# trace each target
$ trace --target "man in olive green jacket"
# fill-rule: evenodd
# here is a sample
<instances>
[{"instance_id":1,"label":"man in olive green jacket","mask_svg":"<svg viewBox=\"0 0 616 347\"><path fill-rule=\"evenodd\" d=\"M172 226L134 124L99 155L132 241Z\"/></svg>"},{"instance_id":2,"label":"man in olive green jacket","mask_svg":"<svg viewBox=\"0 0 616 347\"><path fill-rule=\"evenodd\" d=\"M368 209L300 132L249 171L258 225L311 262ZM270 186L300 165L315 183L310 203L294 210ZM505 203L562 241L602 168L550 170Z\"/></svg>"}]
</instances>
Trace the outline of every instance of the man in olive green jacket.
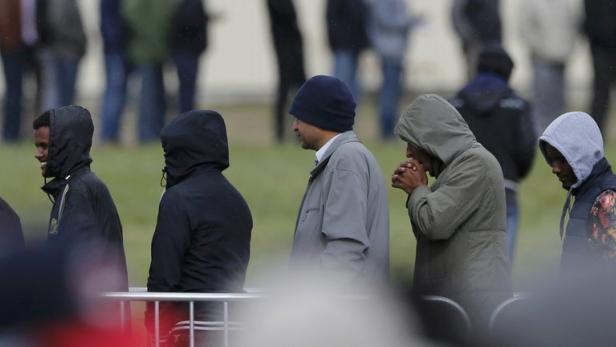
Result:
<instances>
[{"instance_id":1,"label":"man in olive green jacket","mask_svg":"<svg viewBox=\"0 0 616 347\"><path fill-rule=\"evenodd\" d=\"M414 280L414 290L421 295L442 295L457 301L466 309L475 327L483 329L492 311L498 304L512 295L510 269L507 256L505 227L506 221L505 196L502 171L496 159L476 139L459 113L444 99L436 95L423 95L414 100L401 117L394 132L407 143L407 160L396 169L392 177L392 186L408 192L407 208L417 243ZM429 188L426 172L437 179Z\"/></svg>"}]
</instances>

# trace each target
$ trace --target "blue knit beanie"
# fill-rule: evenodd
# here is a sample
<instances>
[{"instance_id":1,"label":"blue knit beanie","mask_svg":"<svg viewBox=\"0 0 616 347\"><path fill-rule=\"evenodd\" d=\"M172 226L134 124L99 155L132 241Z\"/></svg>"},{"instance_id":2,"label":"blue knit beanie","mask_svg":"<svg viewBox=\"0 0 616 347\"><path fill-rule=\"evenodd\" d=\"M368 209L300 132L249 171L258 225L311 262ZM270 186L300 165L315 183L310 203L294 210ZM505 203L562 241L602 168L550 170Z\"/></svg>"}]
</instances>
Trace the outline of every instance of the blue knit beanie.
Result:
<instances>
[{"instance_id":1,"label":"blue knit beanie","mask_svg":"<svg viewBox=\"0 0 616 347\"><path fill-rule=\"evenodd\" d=\"M354 124L355 110L356 105L352 95L345 83L335 77L318 75L311 78L304 83L298 91L290 108L289 113L302 121L320 128L326 130L338 132L344 132L352 129Z\"/></svg>"}]
</instances>

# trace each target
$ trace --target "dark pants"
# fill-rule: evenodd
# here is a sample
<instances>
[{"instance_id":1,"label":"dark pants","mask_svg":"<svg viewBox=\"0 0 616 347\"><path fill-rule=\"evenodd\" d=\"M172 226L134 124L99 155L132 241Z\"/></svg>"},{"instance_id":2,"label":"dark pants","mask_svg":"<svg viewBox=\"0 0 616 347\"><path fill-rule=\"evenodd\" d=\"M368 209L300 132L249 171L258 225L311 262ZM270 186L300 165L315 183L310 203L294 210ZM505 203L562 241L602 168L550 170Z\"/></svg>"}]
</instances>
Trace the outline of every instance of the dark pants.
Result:
<instances>
[{"instance_id":1,"label":"dark pants","mask_svg":"<svg viewBox=\"0 0 616 347\"><path fill-rule=\"evenodd\" d=\"M104 142L117 142L119 139L119 130L123 112L126 103L127 85L127 81L131 69L125 55L121 52L108 52L104 54L105 66L105 74L106 82L101 113L102 121L102 130L101 137Z\"/></svg>"},{"instance_id":2,"label":"dark pants","mask_svg":"<svg viewBox=\"0 0 616 347\"><path fill-rule=\"evenodd\" d=\"M22 60L22 51L18 49L11 51L1 51L5 82L5 90L3 110L4 114L3 119L4 123L3 130L3 137L6 142L14 142L18 140L20 135L22 107L22 73L23 69Z\"/></svg>"},{"instance_id":3,"label":"dark pants","mask_svg":"<svg viewBox=\"0 0 616 347\"><path fill-rule=\"evenodd\" d=\"M166 112L166 104L163 78L162 65L157 63L140 65L138 69L141 76L141 93L139 105L139 116L138 123L139 141L142 143L158 141L161 129L164 125Z\"/></svg>"},{"instance_id":4,"label":"dark pants","mask_svg":"<svg viewBox=\"0 0 616 347\"><path fill-rule=\"evenodd\" d=\"M197 81L199 70L199 63L200 53L186 50L184 51L177 51L173 52L173 60L175 64L179 82L179 109L181 113L183 113L194 109L194 103L197 87Z\"/></svg>"},{"instance_id":5,"label":"dark pants","mask_svg":"<svg viewBox=\"0 0 616 347\"><path fill-rule=\"evenodd\" d=\"M591 46L592 59L594 71L593 90L593 97L591 107L591 115L595 120L603 132L606 121L606 114L608 109L610 98L610 93L616 79L616 52L609 52L602 48L595 46Z\"/></svg>"}]
</instances>

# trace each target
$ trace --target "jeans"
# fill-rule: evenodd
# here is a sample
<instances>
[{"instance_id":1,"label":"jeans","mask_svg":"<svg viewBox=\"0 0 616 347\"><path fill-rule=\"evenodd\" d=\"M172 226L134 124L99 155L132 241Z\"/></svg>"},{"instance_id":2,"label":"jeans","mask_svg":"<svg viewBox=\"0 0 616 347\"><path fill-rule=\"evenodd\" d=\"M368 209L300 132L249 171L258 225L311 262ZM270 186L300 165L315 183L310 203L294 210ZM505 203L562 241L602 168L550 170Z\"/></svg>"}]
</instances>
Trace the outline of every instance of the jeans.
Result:
<instances>
[{"instance_id":1,"label":"jeans","mask_svg":"<svg viewBox=\"0 0 616 347\"><path fill-rule=\"evenodd\" d=\"M359 56L359 52L351 50L336 50L334 53L334 68L333 75L346 83L350 91L354 98L356 103L359 103L359 95L360 91L359 82L357 76L357 72Z\"/></svg>"},{"instance_id":2,"label":"jeans","mask_svg":"<svg viewBox=\"0 0 616 347\"><path fill-rule=\"evenodd\" d=\"M126 58L123 53L106 53L104 57L105 63L105 74L106 82L101 113L102 121L102 128L101 137L104 142L117 142L119 138L119 128L124 108L126 103L127 83L128 76L130 72L130 68Z\"/></svg>"},{"instance_id":3,"label":"jeans","mask_svg":"<svg viewBox=\"0 0 616 347\"><path fill-rule=\"evenodd\" d=\"M188 51L177 51L173 53L173 60L176 67L179 83L179 104L180 114L194 109L194 103L196 92L196 83L198 75L200 53Z\"/></svg>"},{"instance_id":4,"label":"jeans","mask_svg":"<svg viewBox=\"0 0 616 347\"><path fill-rule=\"evenodd\" d=\"M537 128L537 134L541 134L550 123L563 112L565 101L565 81L564 77L565 67L564 63L554 63L542 60L538 58L534 58L533 63L533 86L535 117Z\"/></svg>"},{"instance_id":5,"label":"jeans","mask_svg":"<svg viewBox=\"0 0 616 347\"><path fill-rule=\"evenodd\" d=\"M397 113L399 99L401 94L402 82L401 78L403 69L401 59L394 58L382 57L382 82L379 99L380 133L382 139L390 139L394 137L393 131L395 124Z\"/></svg>"},{"instance_id":6,"label":"jeans","mask_svg":"<svg viewBox=\"0 0 616 347\"><path fill-rule=\"evenodd\" d=\"M22 95L23 89L22 80L23 66L22 61L23 59L20 48L12 51L2 51L1 54L4 72L5 84L4 106L3 109L4 113L3 118L3 137L6 142L13 142L19 140L21 128L22 100Z\"/></svg>"},{"instance_id":7,"label":"jeans","mask_svg":"<svg viewBox=\"0 0 616 347\"><path fill-rule=\"evenodd\" d=\"M161 130L164 124L166 111L166 106L164 86L162 70L162 65L153 63L139 66L139 72L141 76L141 93L139 105L139 114L138 125L139 141L142 143L154 141L158 141Z\"/></svg>"},{"instance_id":8,"label":"jeans","mask_svg":"<svg viewBox=\"0 0 616 347\"><path fill-rule=\"evenodd\" d=\"M54 60L55 75L58 106L70 105L74 103L75 93L75 87L77 78L79 63L79 58L71 59L55 57Z\"/></svg>"},{"instance_id":9,"label":"jeans","mask_svg":"<svg viewBox=\"0 0 616 347\"><path fill-rule=\"evenodd\" d=\"M507 247L509 258L512 265L513 263L515 254L515 250L518 228L518 221L519 215L517 197L517 192L510 189L506 189L506 209L507 223L506 228L507 240Z\"/></svg>"}]
</instances>

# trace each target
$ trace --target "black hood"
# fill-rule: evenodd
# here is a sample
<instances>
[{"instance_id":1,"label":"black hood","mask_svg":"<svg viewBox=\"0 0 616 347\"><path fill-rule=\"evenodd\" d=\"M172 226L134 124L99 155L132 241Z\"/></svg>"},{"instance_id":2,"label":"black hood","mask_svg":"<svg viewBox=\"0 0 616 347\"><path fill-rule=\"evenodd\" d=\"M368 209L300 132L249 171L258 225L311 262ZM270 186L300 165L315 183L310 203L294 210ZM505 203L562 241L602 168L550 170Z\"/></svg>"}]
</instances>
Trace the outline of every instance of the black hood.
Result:
<instances>
[{"instance_id":1,"label":"black hood","mask_svg":"<svg viewBox=\"0 0 616 347\"><path fill-rule=\"evenodd\" d=\"M162 129L161 136L162 146L164 151L167 179L167 188L171 187L190 175L197 168L205 167L222 171L229 166L228 146L225 123L221 115L214 111L189 111L178 116Z\"/></svg>"},{"instance_id":2,"label":"black hood","mask_svg":"<svg viewBox=\"0 0 616 347\"><path fill-rule=\"evenodd\" d=\"M51 177L64 178L80 168L89 166L92 161L89 153L91 148L93 132L94 128L91 116L88 110L79 106L70 105L51 110L50 113L49 144L47 160L46 176Z\"/></svg>"},{"instance_id":3,"label":"black hood","mask_svg":"<svg viewBox=\"0 0 616 347\"><path fill-rule=\"evenodd\" d=\"M494 74L479 74L466 85L458 94L454 102L454 106L459 107L458 103L463 102L470 110L479 115L484 115L488 116L498 103L504 98L508 97L512 94L512 90L504 79Z\"/></svg>"}]
</instances>

